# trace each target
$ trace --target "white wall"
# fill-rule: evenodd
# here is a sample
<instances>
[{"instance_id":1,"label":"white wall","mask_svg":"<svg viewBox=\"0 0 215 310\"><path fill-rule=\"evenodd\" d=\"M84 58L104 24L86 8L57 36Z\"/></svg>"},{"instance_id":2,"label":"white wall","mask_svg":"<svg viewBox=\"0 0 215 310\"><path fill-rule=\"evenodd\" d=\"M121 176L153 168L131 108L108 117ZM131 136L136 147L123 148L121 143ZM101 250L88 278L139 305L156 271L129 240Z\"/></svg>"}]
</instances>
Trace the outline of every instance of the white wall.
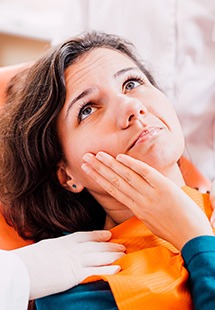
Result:
<instances>
[{"instance_id":1,"label":"white wall","mask_svg":"<svg viewBox=\"0 0 215 310\"><path fill-rule=\"evenodd\" d=\"M21 62L35 59L47 47L57 31L58 27L62 22L62 18L65 0L0 0L0 66L12 65Z\"/></svg>"}]
</instances>

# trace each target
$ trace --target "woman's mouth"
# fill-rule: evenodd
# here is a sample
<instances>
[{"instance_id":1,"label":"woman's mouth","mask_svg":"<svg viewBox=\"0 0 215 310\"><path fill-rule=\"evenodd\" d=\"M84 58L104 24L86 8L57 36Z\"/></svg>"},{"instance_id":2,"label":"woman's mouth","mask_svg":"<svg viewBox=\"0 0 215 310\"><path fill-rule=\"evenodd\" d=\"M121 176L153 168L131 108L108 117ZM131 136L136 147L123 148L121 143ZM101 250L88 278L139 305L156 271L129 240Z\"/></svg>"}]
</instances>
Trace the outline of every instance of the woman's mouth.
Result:
<instances>
[{"instance_id":1,"label":"woman's mouth","mask_svg":"<svg viewBox=\"0 0 215 310\"><path fill-rule=\"evenodd\" d=\"M151 126L152 127L148 127L143 130L135 140L132 144L129 149L130 149L135 146L136 146L141 143L147 141L151 140L151 139L159 134L162 129L163 128L159 127Z\"/></svg>"}]
</instances>

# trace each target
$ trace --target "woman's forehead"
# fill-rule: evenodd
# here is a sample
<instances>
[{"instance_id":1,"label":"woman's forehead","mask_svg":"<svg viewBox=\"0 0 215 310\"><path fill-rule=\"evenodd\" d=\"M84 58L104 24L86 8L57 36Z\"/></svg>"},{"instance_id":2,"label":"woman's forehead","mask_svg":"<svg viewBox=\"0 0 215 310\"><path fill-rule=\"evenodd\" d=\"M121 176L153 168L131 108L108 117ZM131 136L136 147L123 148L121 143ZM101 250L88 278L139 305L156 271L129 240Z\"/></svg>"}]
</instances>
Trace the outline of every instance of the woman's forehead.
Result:
<instances>
[{"instance_id":1,"label":"woman's forehead","mask_svg":"<svg viewBox=\"0 0 215 310\"><path fill-rule=\"evenodd\" d=\"M129 66L137 67L133 60L128 56L120 51L101 47L103 48L96 48L88 52L83 55L73 64L66 69L65 74L66 79L69 78L71 79L72 77L77 78L78 76L82 76L88 73L96 74L97 73L101 73L105 70L106 71L118 70L124 67Z\"/></svg>"}]
</instances>

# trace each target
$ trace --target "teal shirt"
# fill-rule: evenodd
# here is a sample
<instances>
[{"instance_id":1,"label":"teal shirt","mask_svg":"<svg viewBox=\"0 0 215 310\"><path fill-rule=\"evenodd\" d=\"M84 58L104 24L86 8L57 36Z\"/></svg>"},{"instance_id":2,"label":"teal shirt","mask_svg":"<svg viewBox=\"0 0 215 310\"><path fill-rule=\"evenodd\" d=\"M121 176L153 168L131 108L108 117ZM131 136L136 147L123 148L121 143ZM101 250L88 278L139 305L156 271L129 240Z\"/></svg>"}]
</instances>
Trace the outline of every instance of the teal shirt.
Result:
<instances>
[{"instance_id":1,"label":"teal shirt","mask_svg":"<svg viewBox=\"0 0 215 310\"><path fill-rule=\"evenodd\" d=\"M183 247L182 252L186 267L190 275L189 282L194 306L195 310L211 310L215 309L215 237L211 236L201 236L191 240ZM36 302L36 306L37 310L114 310L118 309L109 286L108 282L100 281L79 285L65 292L38 299Z\"/></svg>"},{"instance_id":2,"label":"teal shirt","mask_svg":"<svg viewBox=\"0 0 215 310\"><path fill-rule=\"evenodd\" d=\"M37 300L36 303L36 309L39 310L84 310L116 310L118 309L108 283L102 280L94 282L85 284L81 284L71 289L61 293L45 297Z\"/></svg>"},{"instance_id":3,"label":"teal shirt","mask_svg":"<svg viewBox=\"0 0 215 310\"><path fill-rule=\"evenodd\" d=\"M191 240L183 247L182 251L182 255L184 259L186 267L188 271L190 276L189 280L190 284L190 289L192 296L194 307L195 310L211 310L215 309L215 236L201 236Z\"/></svg>"}]
</instances>

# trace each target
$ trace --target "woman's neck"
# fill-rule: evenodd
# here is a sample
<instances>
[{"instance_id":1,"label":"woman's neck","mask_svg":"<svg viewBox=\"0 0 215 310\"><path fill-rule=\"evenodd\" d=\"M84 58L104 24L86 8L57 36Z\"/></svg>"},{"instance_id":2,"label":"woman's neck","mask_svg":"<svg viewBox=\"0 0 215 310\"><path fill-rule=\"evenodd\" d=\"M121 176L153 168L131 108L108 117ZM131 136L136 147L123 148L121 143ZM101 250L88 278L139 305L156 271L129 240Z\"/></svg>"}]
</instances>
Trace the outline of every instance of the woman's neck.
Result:
<instances>
[{"instance_id":1,"label":"woman's neck","mask_svg":"<svg viewBox=\"0 0 215 310\"><path fill-rule=\"evenodd\" d=\"M170 168L166 168L165 171L161 171L162 174L169 179L174 182L177 186L181 188L182 187L186 185L186 184L181 171L179 166L177 164L172 167L170 165Z\"/></svg>"}]
</instances>

